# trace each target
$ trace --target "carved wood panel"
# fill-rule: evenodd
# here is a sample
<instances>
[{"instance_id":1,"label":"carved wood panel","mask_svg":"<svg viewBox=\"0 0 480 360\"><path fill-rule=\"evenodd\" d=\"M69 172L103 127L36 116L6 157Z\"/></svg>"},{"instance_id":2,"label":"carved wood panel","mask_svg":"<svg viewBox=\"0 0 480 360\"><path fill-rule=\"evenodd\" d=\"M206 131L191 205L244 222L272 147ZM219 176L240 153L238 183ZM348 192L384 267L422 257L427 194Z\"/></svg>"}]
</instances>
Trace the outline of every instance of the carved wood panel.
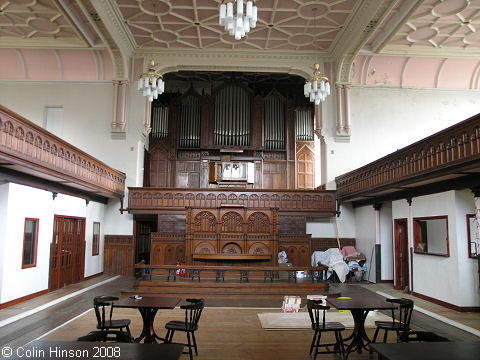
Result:
<instances>
[{"instance_id":1,"label":"carved wood panel","mask_svg":"<svg viewBox=\"0 0 480 360\"><path fill-rule=\"evenodd\" d=\"M287 167L286 162L266 162L266 160L263 164L263 189L278 189L287 188Z\"/></svg>"}]
</instances>

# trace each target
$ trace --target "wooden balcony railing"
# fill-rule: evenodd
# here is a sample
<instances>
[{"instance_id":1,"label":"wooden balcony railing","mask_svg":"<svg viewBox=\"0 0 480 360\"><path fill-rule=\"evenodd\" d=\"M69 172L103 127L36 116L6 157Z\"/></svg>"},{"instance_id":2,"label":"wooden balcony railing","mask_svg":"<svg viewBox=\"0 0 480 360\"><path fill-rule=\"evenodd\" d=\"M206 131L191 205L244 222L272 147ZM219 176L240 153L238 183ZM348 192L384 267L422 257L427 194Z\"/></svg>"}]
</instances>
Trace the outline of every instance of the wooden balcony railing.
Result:
<instances>
[{"instance_id":1,"label":"wooden balcony railing","mask_svg":"<svg viewBox=\"0 0 480 360\"><path fill-rule=\"evenodd\" d=\"M129 187L129 193L128 212L133 213L150 213L170 211L184 211L187 207L198 208L240 207L257 208L278 208L280 213L288 213L303 214L311 216L334 216L336 212L336 192L324 190L266 190L226 189L191 189L169 188L145 188Z\"/></svg>"},{"instance_id":2,"label":"wooden balcony railing","mask_svg":"<svg viewBox=\"0 0 480 360\"><path fill-rule=\"evenodd\" d=\"M480 166L480 114L466 120L437 133L364 166L340 176L336 177L337 197L340 202L351 200L401 186L431 182L436 178L454 173L467 172Z\"/></svg>"},{"instance_id":3,"label":"wooden balcony railing","mask_svg":"<svg viewBox=\"0 0 480 360\"><path fill-rule=\"evenodd\" d=\"M108 166L77 148L10 110L0 105L0 158L2 162L29 169L28 173L34 172L44 178L48 177L49 181L65 183L73 183L73 187L79 188L83 191L109 198L123 198L125 189L125 174Z\"/></svg>"}]
</instances>

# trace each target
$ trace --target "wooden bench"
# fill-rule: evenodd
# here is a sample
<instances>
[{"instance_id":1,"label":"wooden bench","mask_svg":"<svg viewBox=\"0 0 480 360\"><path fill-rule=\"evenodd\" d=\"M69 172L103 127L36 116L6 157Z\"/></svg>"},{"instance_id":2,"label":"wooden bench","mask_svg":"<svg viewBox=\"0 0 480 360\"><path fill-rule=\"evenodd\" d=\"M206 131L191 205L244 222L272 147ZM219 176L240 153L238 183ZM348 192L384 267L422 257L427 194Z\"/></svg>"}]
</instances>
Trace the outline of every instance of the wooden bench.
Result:
<instances>
[{"instance_id":1,"label":"wooden bench","mask_svg":"<svg viewBox=\"0 0 480 360\"><path fill-rule=\"evenodd\" d=\"M240 275L239 280L242 282L249 282L249 275L251 271L262 272L264 273L264 283L268 279L273 283L274 274L278 274L279 271L288 271L288 282L292 281L297 282L297 271L305 271L311 274L312 283L313 282L321 280L319 274L321 271L323 279L324 272L328 269L324 266L313 267L309 266L279 267L280 266L230 266L196 265L150 265L138 264L134 267L143 271L143 276L151 276L151 270L160 269L168 271L167 281L170 281L170 277L174 281L176 281L177 273L182 270L191 272L189 276L193 282L196 278L200 283L202 271L214 271L215 273L216 282L220 281L224 282L225 278L225 273L228 271L239 271Z\"/></svg>"}]
</instances>

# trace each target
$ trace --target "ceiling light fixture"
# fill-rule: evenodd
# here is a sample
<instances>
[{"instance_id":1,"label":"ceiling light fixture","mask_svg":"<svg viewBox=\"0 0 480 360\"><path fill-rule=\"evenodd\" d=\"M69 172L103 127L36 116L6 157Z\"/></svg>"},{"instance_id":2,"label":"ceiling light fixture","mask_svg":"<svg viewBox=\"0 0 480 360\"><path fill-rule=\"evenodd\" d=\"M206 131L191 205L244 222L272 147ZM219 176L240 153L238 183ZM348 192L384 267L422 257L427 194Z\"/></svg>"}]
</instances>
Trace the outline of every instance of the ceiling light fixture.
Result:
<instances>
[{"instance_id":1,"label":"ceiling light fixture","mask_svg":"<svg viewBox=\"0 0 480 360\"><path fill-rule=\"evenodd\" d=\"M315 55L315 60L313 76L307 80L304 86L304 93L305 97L309 97L311 102L313 102L318 105L325 100L328 95L330 95L330 86L329 81L327 77L321 75L320 66ZM314 38L317 33L316 22L316 16L317 8L313 8L312 10L314 14Z\"/></svg>"},{"instance_id":2,"label":"ceiling light fixture","mask_svg":"<svg viewBox=\"0 0 480 360\"><path fill-rule=\"evenodd\" d=\"M155 68L155 63L153 59L150 62L148 71L143 73L138 81L138 90L143 92L143 96L147 97L150 102L151 102L164 92L165 83L164 83L162 75L157 72ZM154 16L156 16L156 8L157 4L153 3ZM152 31L152 38L155 48L155 38Z\"/></svg>"},{"instance_id":3,"label":"ceiling light fixture","mask_svg":"<svg viewBox=\"0 0 480 360\"><path fill-rule=\"evenodd\" d=\"M244 7L244 0L223 0L219 9L219 24L225 27L229 34L235 36L235 40L239 40L245 36L251 29L256 27L257 17L257 6L255 4L256 0L249 0L245 2L245 10Z\"/></svg>"},{"instance_id":4,"label":"ceiling light fixture","mask_svg":"<svg viewBox=\"0 0 480 360\"><path fill-rule=\"evenodd\" d=\"M138 90L143 91L143 96L147 97L150 102L151 102L164 92L164 88L165 84L162 76L156 71L155 67L155 63L153 59L150 61L149 70L143 73L138 81Z\"/></svg>"}]
</instances>

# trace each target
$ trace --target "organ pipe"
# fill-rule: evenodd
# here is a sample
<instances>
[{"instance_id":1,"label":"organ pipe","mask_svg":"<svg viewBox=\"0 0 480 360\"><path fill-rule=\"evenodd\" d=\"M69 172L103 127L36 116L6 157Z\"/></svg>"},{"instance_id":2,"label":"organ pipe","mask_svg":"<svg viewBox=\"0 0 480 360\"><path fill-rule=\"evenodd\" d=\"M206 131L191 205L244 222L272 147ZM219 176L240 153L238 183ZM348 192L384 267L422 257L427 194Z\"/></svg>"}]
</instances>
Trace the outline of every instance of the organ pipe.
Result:
<instances>
[{"instance_id":1,"label":"organ pipe","mask_svg":"<svg viewBox=\"0 0 480 360\"><path fill-rule=\"evenodd\" d=\"M182 148L200 148L201 118L201 100L196 96L191 95L185 97L182 99L181 118L180 123L179 146Z\"/></svg>"},{"instance_id":2,"label":"organ pipe","mask_svg":"<svg viewBox=\"0 0 480 360\"><path fill-rule=\"evenodd\" d=\"M250 141L250 110L251 106L249 94L244 89L239 86L228 86L217 93L215 100L214 133L214 144L224 146L248 146Z\"/></svg>"},{"instance_id":3,"label":"organ pipe","mask_svg":"<svg viewBox=\"0 0 480 360\"><path fill-rule=\"evenodd\" d=\"M168 120L169 108L166 106L157 106L152 108L152 130L151 134L152 138L162 139L168 137Z\"/></svg>"},{"instance_id":4,"label":"organ pipe","mask_svg":"<svg viewBox=\"0 0 480 360\"><path fill-rule=\"evenodd\" d=\"M275 95L269 97L265 102L265 116L264 120L265 128L265 148L268 150L280 150L285 148L285 107L282 100L279 96Z\"/></svg>"},{"instance_id":5,"label":"organ pipe","mask_svg":"<svg viewBox=\"0 0 480 360\"><path fill-rule=\"evenodd\" d=\"M314 141L313 130L313 119L311 110L296 110L296 137L297 141Z\"/></svg>"}]
</instances>

